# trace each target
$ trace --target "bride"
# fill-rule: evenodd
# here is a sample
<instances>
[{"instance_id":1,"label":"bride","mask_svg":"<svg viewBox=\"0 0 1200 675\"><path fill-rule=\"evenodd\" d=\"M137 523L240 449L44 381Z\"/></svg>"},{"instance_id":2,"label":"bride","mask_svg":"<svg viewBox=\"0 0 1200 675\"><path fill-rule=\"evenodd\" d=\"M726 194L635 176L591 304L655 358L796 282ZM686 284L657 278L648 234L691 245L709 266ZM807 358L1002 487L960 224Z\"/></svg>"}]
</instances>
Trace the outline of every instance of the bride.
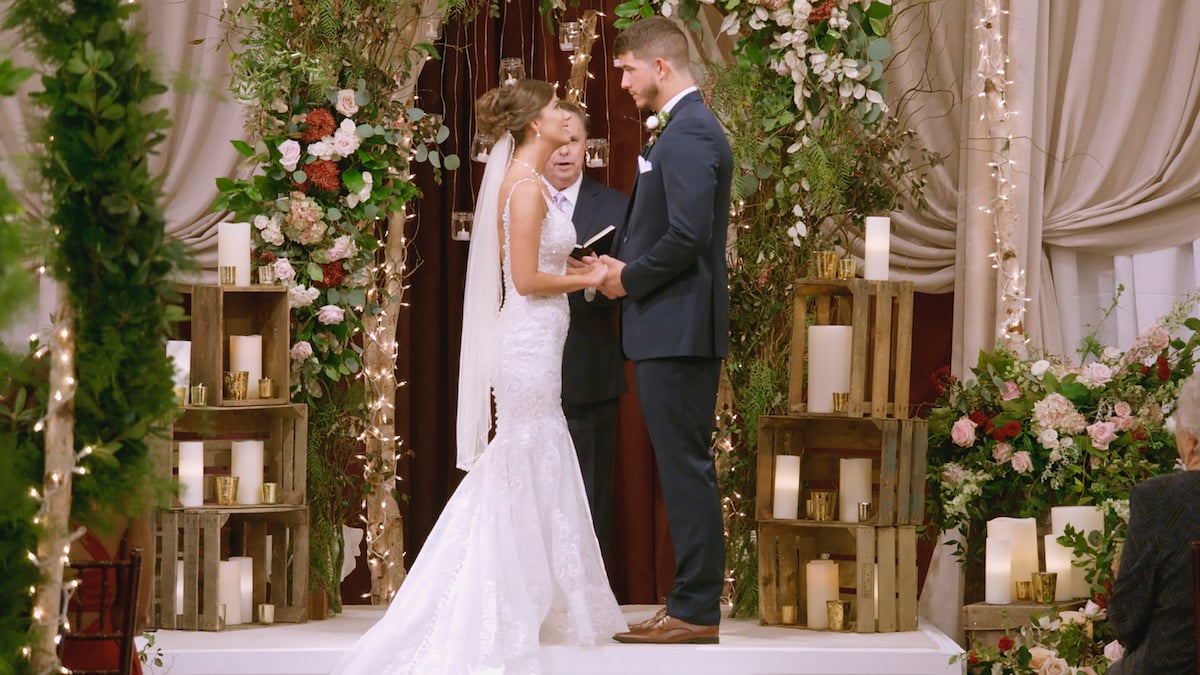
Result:
<instances>
[{"instance_id":1,"label":"bride","mask_svg":"<svg viewBox=\"0 0 1200 675\"><path fill-rule=\"evenodd\" d=\"M457 425L458 467L469 471L444 510L385 616L347 652L335 672L357 675L400 674L539 673L539 644L592 645L627 627L608 585L575 453L561 407L561 363L569 313L566 293L600 285L606 268L597 263L568 274L565 262L575 242L575 230L568 215L554 207L540 171L554 150L568 142L568 113L559 109L553 86L543 81L523 80L488 92L477 101L477 127L499 138L487 164L477 204L466 282ZM492 388L496 403L496 434L490 444Z\"/></svg>"}]
</instances>

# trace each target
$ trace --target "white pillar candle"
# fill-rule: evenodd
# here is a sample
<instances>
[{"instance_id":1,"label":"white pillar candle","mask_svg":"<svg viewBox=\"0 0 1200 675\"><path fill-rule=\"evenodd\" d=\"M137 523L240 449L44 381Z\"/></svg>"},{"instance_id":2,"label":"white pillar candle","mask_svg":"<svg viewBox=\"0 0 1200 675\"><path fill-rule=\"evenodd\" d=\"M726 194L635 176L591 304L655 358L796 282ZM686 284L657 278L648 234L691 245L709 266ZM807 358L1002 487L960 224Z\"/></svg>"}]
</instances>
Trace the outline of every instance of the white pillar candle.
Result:
<instances>
[{"instance_id":1,"label":"white pillar candle","mask_svg":"<svg viewBox=\"0 0 1200 675\"><path fill-rule=\"evenodd\" d=\"M850 392L851 349L852 345L852 326L810 326L808 330L808 389L807 412L833 412L833 392Z\"/></svg>"},{"instance_id":2,"label":"white pillar candle","mask_svg":"<svg viewBox=\"0 0 1200 675\"><path fill-rule=\"evenodd\" d=\"M827 601L839 599L838 566L836 562L831 560L814 560L806 563L806 594L807 628L823 629L828 627Z\"/></svg>"},{"instance_id":3,"label":"white pillar candle","mask_svg":"<svg viewBox=\"0 0 1200 675\"><path fill-rule=\"evenodd\" d=\"M859 522L858 506L859 502L872 502L872 483L871 476L872 462L870 458L841 458L839 472L839 520L846 522Z\"/></svg>"},{"instance_id":4,"label":"white pillar candle","mask_svg":"<svg viewBox=\"0 0 1200 675\"><path fill-rule=\"evenodd\" d=\"M1033 573L1040 570L1038 551L1038 538L1035 518L1012 518L1002 517L989 520L987 524L987 538L1009 539L1011 547L1010 596L1015 588L1013 581L1030 581Z\"/></svg>"},{"instance_id":5,"label":"white pillar candle","mask_svg":"<svg viewBox=\"0 0 1200 675\"><path fill-rule=\"evenodd\" d=\"M231 475L238 477L238 491L236 503L240 505L258 505L261 500L261 487L263 482L264 460L264 443L260 440L246 440L231 442Z\"/></svg>"},{"instance_id":6,"label":"white pillar candle","mask_svg":"<svg viewBox=\"0 0 1200 675\"><path fill-rule=\"evenodd\" d=\"M1104 532L1104 519L1102 511L1096 506L1061 506L1051 508L1051 532L1057 535L1065 533L1066 525L1070 524L1075 531L1087 533L1094 531ZM1070 598L1077 598L1091 597L1091 589L1088 584L1083 569L1073 568L1071 577ZM1061 576L1058 584L1062 585Z\"/></svg>"},{"instance_id":7,"label":"white pillar candle","mask_svg":"<svg viewBox=\"0 0 1200 675\"><path fill-rule=\"evenodd\" d=\"M988 536L985 543L985 602L992 604L1008 604L1012 602L1013 578L1011 569L1012 561L1012 550L1011 541L1006 538Z\"/></svg>"},{"instance_id":8,"label":"white pillar candle","mask_svg":"<svg viewBox=\"0 0 1200 675\"><path fill-rule=\"evenodd\" d=\"M179 444L178 476L180 485L180 502L185 507L198 507L203 505L203 484L204 464L203 443L198 441L186 441Z\"/></svg>"},{"instance_id":9,"label":"white pillar candle","mask_svg":"<svg viewBox=\"0 0 1200 675\"><path fill-rule=\"evenodd\" d=\"M1055 601L1063 601L1072 599L1074 570L1071 562L1072 558L1072 551L1056 541L1059 534L1046 534L1044 538L1046 568L1047 572L1057 573L1055 597ZM1082 577L1083 573L1081 569L1079 572Z\"/></svg>"},{"instance_id":10,"label":"white pillar candle","mask_svg":"<svg viewBox=\"0 0 1200 675\"><path fill-rule=\"evenodd\" d=\"M865 220L864 279L888 281L889 276L890 252L890 218L869 216Z\"/></svg>"},{"instance_id":11,"label":"white pillar candle","mask_svg":"<svg viewBox=\"0 0 1200 675\"><path fill-rule=\"evenodd\" d=\"M250 286L250 264L252 247L251 238L251 224L247 222L234 223L223 222L218 225L218 267L236 267L236 286Z\"/></svg>"},{"instance_id":12,"label":"white pillar candle","mask_svg":"<svg viewBox=\"0 0 1200 675\"><path fill-rule=\"evenodd\" d=\"M225 560L219 561L218 602L225 606L225 625L237 625L243 623L241 596L241 563L236 560Z\"/></svg>"},{"instance_id":13,"label":"white pillar candle","mask_svg":"<svg viewBox=\"0 0 1200 675\"><path fill-rule=\"evenodd\" d=\"M184 583L183 579L184 569L184 561L176 560L176 567L175 600L175 614L183 614L183 603Z\"/></svg>"},{"instance_id":14,"label":"white pillar candle","mask_svg":"<svg viewBox=\"0 0 1200 675\"><path fill-rule=\"evenodd\" d=\"M230 335L229 339L230 353L230 371L245 371L249 373L247 392L247 399L255 399L259 398L258 382L262 377L263 364L261 335Z\"/></svg>"},{"instance_id":15,"label":"white pillar candle","mask_svg":"<svg viewBox=\"0 0 1200 675\"><path fill-rule=\"evenodd\" d=\"M229 561L236 561L239 565L239 594L241 615L244 622L252 622L254 617L253 600L253 559L248 556L230 556Z\"/></svg>"},{"instance_id":16,"label":"white pillar candle","mask_svg":"<svg viewBox=\"0 0 1200 675\"><path fill-rule=\"evenodd\" d=\"M182 387L190 391L190 371L191 359L190 355L191 341L168 340L166 349L168 357L172 360L174 372L172 381L175 388ZM183 402L187 402L186 394Z\"/></svg>"},{"instance_id":17,"label":"white pillar candle","mask_svg":"<svg viewBox=\"0 0 1200 675\"><path fill-rule=\"evenodd\" d=\"M773 504L773 517L777 519L797 519L799 512L799 502L801 457L791 455L780 455L775 458L776 463L775 468Z\"/></svg>"}]
</instances>

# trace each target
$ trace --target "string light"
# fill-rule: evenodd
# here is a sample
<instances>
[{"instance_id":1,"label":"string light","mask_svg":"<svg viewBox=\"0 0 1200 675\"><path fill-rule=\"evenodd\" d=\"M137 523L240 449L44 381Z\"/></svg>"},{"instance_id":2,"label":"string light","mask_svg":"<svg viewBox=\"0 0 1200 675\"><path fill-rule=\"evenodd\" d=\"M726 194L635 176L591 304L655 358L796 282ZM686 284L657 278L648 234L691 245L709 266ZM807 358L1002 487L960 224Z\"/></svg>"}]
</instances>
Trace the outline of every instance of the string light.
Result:
<instances>
[{"instance_id":1,"label":"string light","mask_svg":"<svg viewBox=\"0 0 1200 675\"><path fill-rule=\"evenodd\" d=\"M1003 341L1006 347L1024 357L1027 339L1024 330L1024 317L1028 300L1025 293L1025 274L1016 245L1017 216L1011 204L1015 188L1012 178L1017 165L1011 158L1013 136L1009 129L1010 120L1016 113L1009 110L1006 93L1011 82L1005 78L1009 59L1001 29L1008 11L1000 9L1000 0L985 0L983 13L977 26L979 38L979 62L976 72L981 86L977 95L983 103L980 121L984 122L997 159L989 164L995 188L987 204L979 207L979 211L991 217L995 236L995 251L988 256L996 270L1000 304L997 323L997 337Z\"/></svg>"}]
</instances>

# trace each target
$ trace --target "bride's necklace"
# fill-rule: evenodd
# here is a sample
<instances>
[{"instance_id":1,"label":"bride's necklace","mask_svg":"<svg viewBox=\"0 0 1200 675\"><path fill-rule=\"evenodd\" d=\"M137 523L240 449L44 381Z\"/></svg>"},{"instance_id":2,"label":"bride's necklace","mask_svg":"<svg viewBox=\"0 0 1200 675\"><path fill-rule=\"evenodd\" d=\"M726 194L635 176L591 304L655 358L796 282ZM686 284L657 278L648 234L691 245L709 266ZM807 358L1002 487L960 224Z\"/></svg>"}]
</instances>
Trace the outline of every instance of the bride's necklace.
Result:
<instances>
[{"instance_id":1,"label":"bride's necklace","mask_svg":"<svg viewBox=\"0 0 1200 675\"><path fill-rule=\"evenodd\" d=\"M543 175L532 166L526 162L514 156L512 159L512 161L520 164L529 170L535 177L544 182L545 182Z\"/></svg>"}]
</instances>

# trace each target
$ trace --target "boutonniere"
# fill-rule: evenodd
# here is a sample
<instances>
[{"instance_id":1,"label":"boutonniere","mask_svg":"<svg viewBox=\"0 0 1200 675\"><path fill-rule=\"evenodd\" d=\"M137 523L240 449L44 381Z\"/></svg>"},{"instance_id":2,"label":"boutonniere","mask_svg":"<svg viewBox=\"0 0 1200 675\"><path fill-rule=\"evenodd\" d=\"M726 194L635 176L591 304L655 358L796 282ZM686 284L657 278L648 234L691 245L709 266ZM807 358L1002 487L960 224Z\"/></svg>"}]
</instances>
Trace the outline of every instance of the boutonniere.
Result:
<instances>
[{"instance_id":1,"label":"boutonniere","mask_svg":"<svg viewBox=\"0 0 1200 675\"><path fill-rule=\"evenodd\" d=\"M664 111L649 116L645 122L646 129L650 132L650 136L646 145L651 145L656 141L657 137L665 128L671 117L669 112Z\"/></svg>"}]
</instances>

